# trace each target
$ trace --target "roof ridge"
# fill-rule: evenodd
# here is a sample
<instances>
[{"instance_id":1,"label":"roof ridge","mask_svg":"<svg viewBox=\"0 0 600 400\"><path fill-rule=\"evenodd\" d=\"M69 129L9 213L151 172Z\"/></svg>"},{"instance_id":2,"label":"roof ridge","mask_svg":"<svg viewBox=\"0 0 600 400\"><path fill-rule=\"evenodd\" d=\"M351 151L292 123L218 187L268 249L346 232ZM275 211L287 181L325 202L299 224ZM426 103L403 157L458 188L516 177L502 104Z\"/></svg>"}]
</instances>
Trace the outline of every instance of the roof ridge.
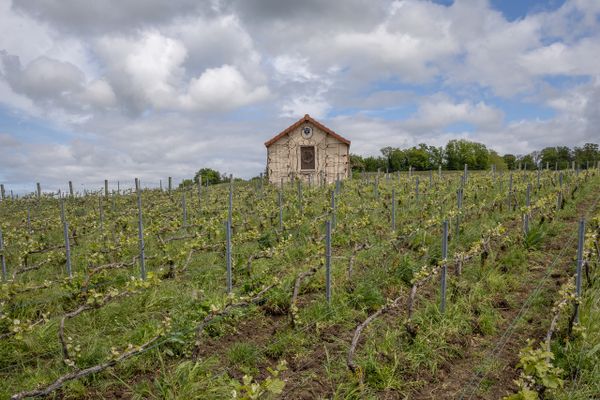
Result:
<instances>
[{"instance_id":1,"label":"roof ridge","mask_svg":"<svg viewBox=\"0 0 600 400\"><path fill-rule=\"evenodd\" d=\"M326 133L348 145L352 144L350 140L346 139L329 128L317 121L308 114L305 114L304 116L294 123L269 140L264 143L267 148L287 134L288 134L300 125L305 122L311 122Z\"/></svg>"}]
</instances>

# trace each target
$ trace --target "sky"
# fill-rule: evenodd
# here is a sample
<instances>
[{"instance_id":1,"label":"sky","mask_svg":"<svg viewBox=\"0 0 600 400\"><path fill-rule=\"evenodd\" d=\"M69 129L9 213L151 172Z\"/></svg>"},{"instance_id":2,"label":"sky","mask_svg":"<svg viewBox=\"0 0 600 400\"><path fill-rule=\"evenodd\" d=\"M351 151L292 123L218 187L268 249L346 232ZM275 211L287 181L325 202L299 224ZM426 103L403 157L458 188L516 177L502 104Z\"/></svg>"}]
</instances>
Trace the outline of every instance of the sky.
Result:
<instances>
[{"instance_id":1,"label":"sky","mask_svg":"<svg viewBox=\"0 0 600 400\"><path fill-rule=\"evenodd\" d=\"M307 113L353 142L350 152L375 156L383 146L408 147L422 143L441 146L451 139L466 139L481 142L501 153L525 154L545 146L566 145L572 147L600 140L600 0L436 0L327 0L116 0L94 1L66 0L0 0L0 182L17 191L32 190L39 181L45 190L65 189L69 179L79 188L102 185L102 180L132 182L135 176L151 186L171 175L176 181L190 176L204 166L247 179L264 171L267 155L263 143Z\"/></svg>"}]
</instances>

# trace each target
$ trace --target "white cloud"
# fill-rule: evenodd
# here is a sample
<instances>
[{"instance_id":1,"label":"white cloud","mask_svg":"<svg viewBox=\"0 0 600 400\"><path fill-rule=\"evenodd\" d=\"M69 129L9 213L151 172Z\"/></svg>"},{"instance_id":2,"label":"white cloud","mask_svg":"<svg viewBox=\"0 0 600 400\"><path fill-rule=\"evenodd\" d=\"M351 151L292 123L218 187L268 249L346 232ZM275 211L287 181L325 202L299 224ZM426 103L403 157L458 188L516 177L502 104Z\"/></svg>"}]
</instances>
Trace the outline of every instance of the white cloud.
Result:
<instances>
[{"instance_id":1,"label":"white cloud","mask_svg":"<svg viewBox=\"0 0 600 400\"><path fill-rule=\"evenodd\" d=\"M308 60L302 57L288 55L287 53L274 58L273 65L276 71L278 79L285 81L299 82L302 83L318 79L318 76L310 71Z\"/></svg>"},{"instance_id":2,"label":"white cloud","mask_svg":"<svg viewBox=\"0 0 600 400\"><path fill-rule=\"evenodd\" d=\"M574 145L597 139L600 69L596 56L600 53L600 2L593 0L569 0L556 10L534 13L510 22L486 0L461 0L449 6L418 0L379 0L366 7L363 0L346 0L343 7L336 2L279 0L159 1L113 1L89 3L72 0L0 1L0 100L7 117L28 124L33 117L42 131L46 125L67 134L53 140L50 133L44 132L45 144L28 142L16 127L2 131L0 142L13 144L0 147L0 169L11 181L63 181L66 174L77 180L128 179L135 175L156 183L161 176L185 177L204 165L245 176L256 174L264 169L264 141L307 112L353 141L352 152L376 155L383 146L412 146L424 141L438 146L457 136L479 141L503 151L522 153L548 145L563 144ZM542 118L531 115L515 122L511 102L551 108L556 114ZM447 127L464 123L475 126L474 132L449 133Z\"/></svg>"},{"instance_id":3,"label":"white cloud","mask_svg":"<svg viewBox=\"0 0 600 400\"><path fill-rule=\"evenodd\" d=\"M184 100L184 105L189 108L204 110L224 110L236 108L261 101L265 99L269 96L269 89L265 86L252 87L236 68L230 65L224 65L218 68L210 68L205 71L197 78L192 79L189 86L189 94Z\"/></svg>"},{"instance_id":4,"label":"white cloud","mask_svg":"<svg viewBox=\"0 0 600 400\"><path fill-rule=\"evenodd\" d=\"M184 71L181 65L187 56L187 50L180 41L167 37L156 31L142 32L139 36L133 37L110 36L101 38L96 49L107 69L107 79L116 90L119 96L131 101L133 105L143 109L149 105L160 108L173 106L176 101L178 87L184 77Z\"/></svg>"},{"instance_id":5,"label":"white cloud","mask_svg":"<svg viewBox=\"0 0 600 400\"><path fill-rule=\"evenodd\" d=\"M421 104L417 113L411 118L406 121L405 126L410 127L411 129L435 131L439 130L449 125L462 122L466 123L470 123L487 130L497 128L502 126L504 115L502 111L488 105L483 102L474 103L468 102L455 102L440 93L424 100Z\"/></svg>"}]
</instances>

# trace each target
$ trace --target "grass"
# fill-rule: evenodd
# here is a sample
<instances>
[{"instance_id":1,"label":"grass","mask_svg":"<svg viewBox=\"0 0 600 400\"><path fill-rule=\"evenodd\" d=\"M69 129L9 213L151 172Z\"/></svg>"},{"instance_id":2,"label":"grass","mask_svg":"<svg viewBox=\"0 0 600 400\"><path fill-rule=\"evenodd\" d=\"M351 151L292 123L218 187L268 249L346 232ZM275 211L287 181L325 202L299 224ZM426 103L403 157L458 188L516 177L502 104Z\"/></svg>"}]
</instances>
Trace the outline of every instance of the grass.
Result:
<instances>
[{"instance_id":1,"label":"grass","mask_svg":"<svg viewBox=\"0 0 600 400\"><path fill-rule=\"evenodd\" d=\"M387 210L380 205L388 200L390 188L382 186L379 191L380 201L368 200L368 189L350 181L338 204L338 223L334 236L332 305L326 304L324 296L325 273L323 268L302 284L298 311L299 323L294 329L287 323L291 292L296 274L322 262L321 221L313 227L309 222L327 212L328 197L320 189L305 190L304 216L300 216L293 203L294 187L286 191L287 204L285 216L289 229L283 236L269 227L267 213L276 214L274 191L260 199L252 190L240 188L238 204L250 203L234 211L235 231L234 297L225 295L222 249L198 252L182 274L110 304L67 321L65 331L83 349L77 365L88 366L107 359L113 346L120 350L151 337L167 314L179 338L95 376L70 383L60 395L66 398L98 398L114 396L137 398L227 398L243 373L263 379L266 368L283 358L296 367L286 372L287 389L315 396L362 399L409 395L448 365L466 355L470 338L490 338L502 332L507 322L497 304L517 307L520 299L516 293L526 279L535 276L530 265L543 259L543 245L559 236L566 225L557 220L542 225L540 239L513 239L503 249L494 248L483 268L478 257L465 265L461 278L449 277L449 301L445 316L439 312L439 291L435 282L420 291L413 321L419 330L414 338L406 331L403 314L396 312L383 316L366 329L355 357L363 373L364 382L348 371L344 361L349 341L357 324L392 298L407 294L414 274L422 266L441 259L439 223L428 229L418 228L429 219L444 218L433 197L455 192L452 184L438 188L429 201L424 188L421 207L414 206L408 194L396 194L407 208L398 209L397 226L410 224L421 231L391 235ZM61 363L56 317L80 305L79 286L67 287L61 285L10 298L10 317L35 320L42 312L51 312L50 321L27 332L22 341L11 339L0 342L0 368L16 367L0 374L0 397L44 383L70 370ZM185 234L177 224L178 209L161 194L149 194L147 226L150 231L147 243L149 272L161 273L159 257L168 256L181 268L193 241L201 240L201 246L222 241L221 222L225 212L218 204L225 191L215 188L204 205L212 211L189 216L200 228L187 228L201 239L171 242L161 251L154 235L168 223L176 226L164 236ZM190 358L197 339L190 328L208 314L241 296L252 293L275 277L280 282L259 305L238 310L209 324L199 344L207 346L205 355L196 360ZM478 212L465 210L459 239L450 238L450 254L466 249L497 221L519 220L518 212L493 209ZM106 220L122 218L124 240L119 259L130 259L136 250L134 218L113 216L107 209ZM97 241L84 242L73 250L77 276L84 276L83 266L94 256L104 260ZM130 269L96 274L91 284L121 288L137 270L137 264ZM51 268L21 275L19 283L37 283L62 276L59 255ZM84 199L75 199L68 210L82 227L95 219ZM254 260L250 276L245 268L248 256L273 246L282 246L271 258ZM353 244L367 242L373 246L356 254L352 279L346 273ZM51 201L35 210L34 224L52 219ZM255 326L268 326L272 333L243 332L238 329L245 320L253 320ZM549 293L532 304L537 314L548 308L553 296ZM52 231L35 243L60 243L60 233ZM497 193L483 191L476 205L491 204ZM570 201L560 217L576 215ZM118 198L117 209L127 209L129 198ZM471 182L487 182L487 176L474 174ZM210 348L210 344L223 340L227 345ZM541 320L532 312L526 316ZM391 238L400 237L393 246ZM53 355L37 357L51 351ZM362 190L363 197L353 194Z\"/></svg>"}]
</instances>

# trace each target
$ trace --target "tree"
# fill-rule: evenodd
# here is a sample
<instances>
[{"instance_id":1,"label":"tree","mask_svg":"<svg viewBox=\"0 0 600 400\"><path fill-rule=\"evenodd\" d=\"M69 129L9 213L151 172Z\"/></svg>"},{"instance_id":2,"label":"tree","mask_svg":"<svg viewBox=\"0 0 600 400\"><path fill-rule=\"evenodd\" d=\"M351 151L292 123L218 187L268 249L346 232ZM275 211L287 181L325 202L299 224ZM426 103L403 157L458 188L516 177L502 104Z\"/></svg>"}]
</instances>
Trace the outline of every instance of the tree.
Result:
<instances>
[{"instance_id":1,"label":"tree","mask_svg":"<svg viewBox=\"0 0 600 400\"><path fill-rule=\"evenodd\" d=\"M594 164L600 157L599 147L598 144L587 143L582 147L574 147L574 158L577 164L581 167L587 167L587 165L593 166Z\"/></svg>"},{"instance_id":2,"label":"tree","mask_svg":"<svg viewBox=\"0 0 600 400\"><path fill-rule=\"evenodd\" d=\"M519 164L521 169L530 170L534 169L536 168L534 160L532 154L527 154L529 155L520 156L517 160Z\"/></svg>"},{"instance_id":3,"label":"tree","mask_svg":"<svg viewBox=\"0 0 600 400\"><path fill-rule=\"evenodd\" d=\"M430 161L429 163L430 157L428 150L427 145L423 144L419 144L419 145L406 150L405 151L406 159L408 166L412 166L416 170L427 170L431 168Z\"/></svg>"},{"instance_id":4,"label":"tree","mask_svg":"<svg viewBox=\"0 0 600 400\"><path fill-rule=\"evenodd\" d=\"M364 160L365 170L368 172L375 172L379 170L381 170L385 171L388 164L388 163L387 159L383 157L379 157L369 156L370 157L366 157L362 160Z\"/></svg>"},{"instance_id":5,"label":"tree","mask_svg":"<svg viewBox=\"0 0 600 400\"><path fill-rule=\"evenodd\" d=\"M446 145L445 151L447 168L451 170L461 170L466 163L471 169L477 170L487 169L489 165L489 153L485 145L476 142L472 142L464 139L452 140Z\"/></svg>"},{"instance_id":6,"label":"tree","mask_svg":"<svg viewBox=\"0 0 600 400\"><path fill-rule=\"evenodd\" d=\"M355 172L364 170L365 166L364 160L362 156L355 154L350 154L350 166L353 172L354 170Z\"/></svg>"},{"instance_id":7,"label":"tree","mask_svg":"<svg viewBox=\"0 0 600 400\"><path fill-rule=\"evenodd\" d=\"M191 187L193 186L194 182L192 179L185 179L179 184L179 188L181 189Z\"/></svg>"},{"instance_id":8,"label":"tree","mask_svg":"<svg viewBox=\"0 0 600 400\"><path fill-rule=\"evenodd\" d=\"M502 157L495 151L490 149L489 154L489 162L490 166L495 165L496 170L505 170L507 169L507 165L503 157Z\"/></svg>"},{"instance_id":9,"label":"tree","mask_svg":"<svg viewBox=\"0 0 600 400\"><path fill-rule=\"evenodd\" d=\"M558 162L558 155L557 148L555 147L546 147L540 151L540 161L544 169L547 164L549 168L553 168Z\"/></svg>"},{"instance_id":10,"label":"tree","mask_svg":"<svg viewBox=\"0 0 600 400\"><path fill-rule=\"evenodd\" d=\"M228 181L227 177L221 174L217 171L209 168L201 168L194 176L194 182L198 182L200 177L202 178L202 182L204 185L207 181L210 184L215 184L223 182Z\"/></svg>"},{"instance_id":11,"label":"tree","mask_svg":"<svg viewBox=\"0 0 600 400\"><path fill-rule=\"evenodd\" d=\"M506 154L502 157L504 161L507 168L507 169L512 170L514 170L516 165L516 156L512 154Z\"/></svg>"},{"instance_id":12,"label":"tree","mask_svg":"<svg viewBox=\"0 0 600 400\"><path fill-rule=\"evenodd\" d=\"M557 158L557 160L559 169L564 168L568 168L573 158L571 150L566 146L558 146L557 148L556 146L558 160Z\"/></svg>"}]
</instances>

